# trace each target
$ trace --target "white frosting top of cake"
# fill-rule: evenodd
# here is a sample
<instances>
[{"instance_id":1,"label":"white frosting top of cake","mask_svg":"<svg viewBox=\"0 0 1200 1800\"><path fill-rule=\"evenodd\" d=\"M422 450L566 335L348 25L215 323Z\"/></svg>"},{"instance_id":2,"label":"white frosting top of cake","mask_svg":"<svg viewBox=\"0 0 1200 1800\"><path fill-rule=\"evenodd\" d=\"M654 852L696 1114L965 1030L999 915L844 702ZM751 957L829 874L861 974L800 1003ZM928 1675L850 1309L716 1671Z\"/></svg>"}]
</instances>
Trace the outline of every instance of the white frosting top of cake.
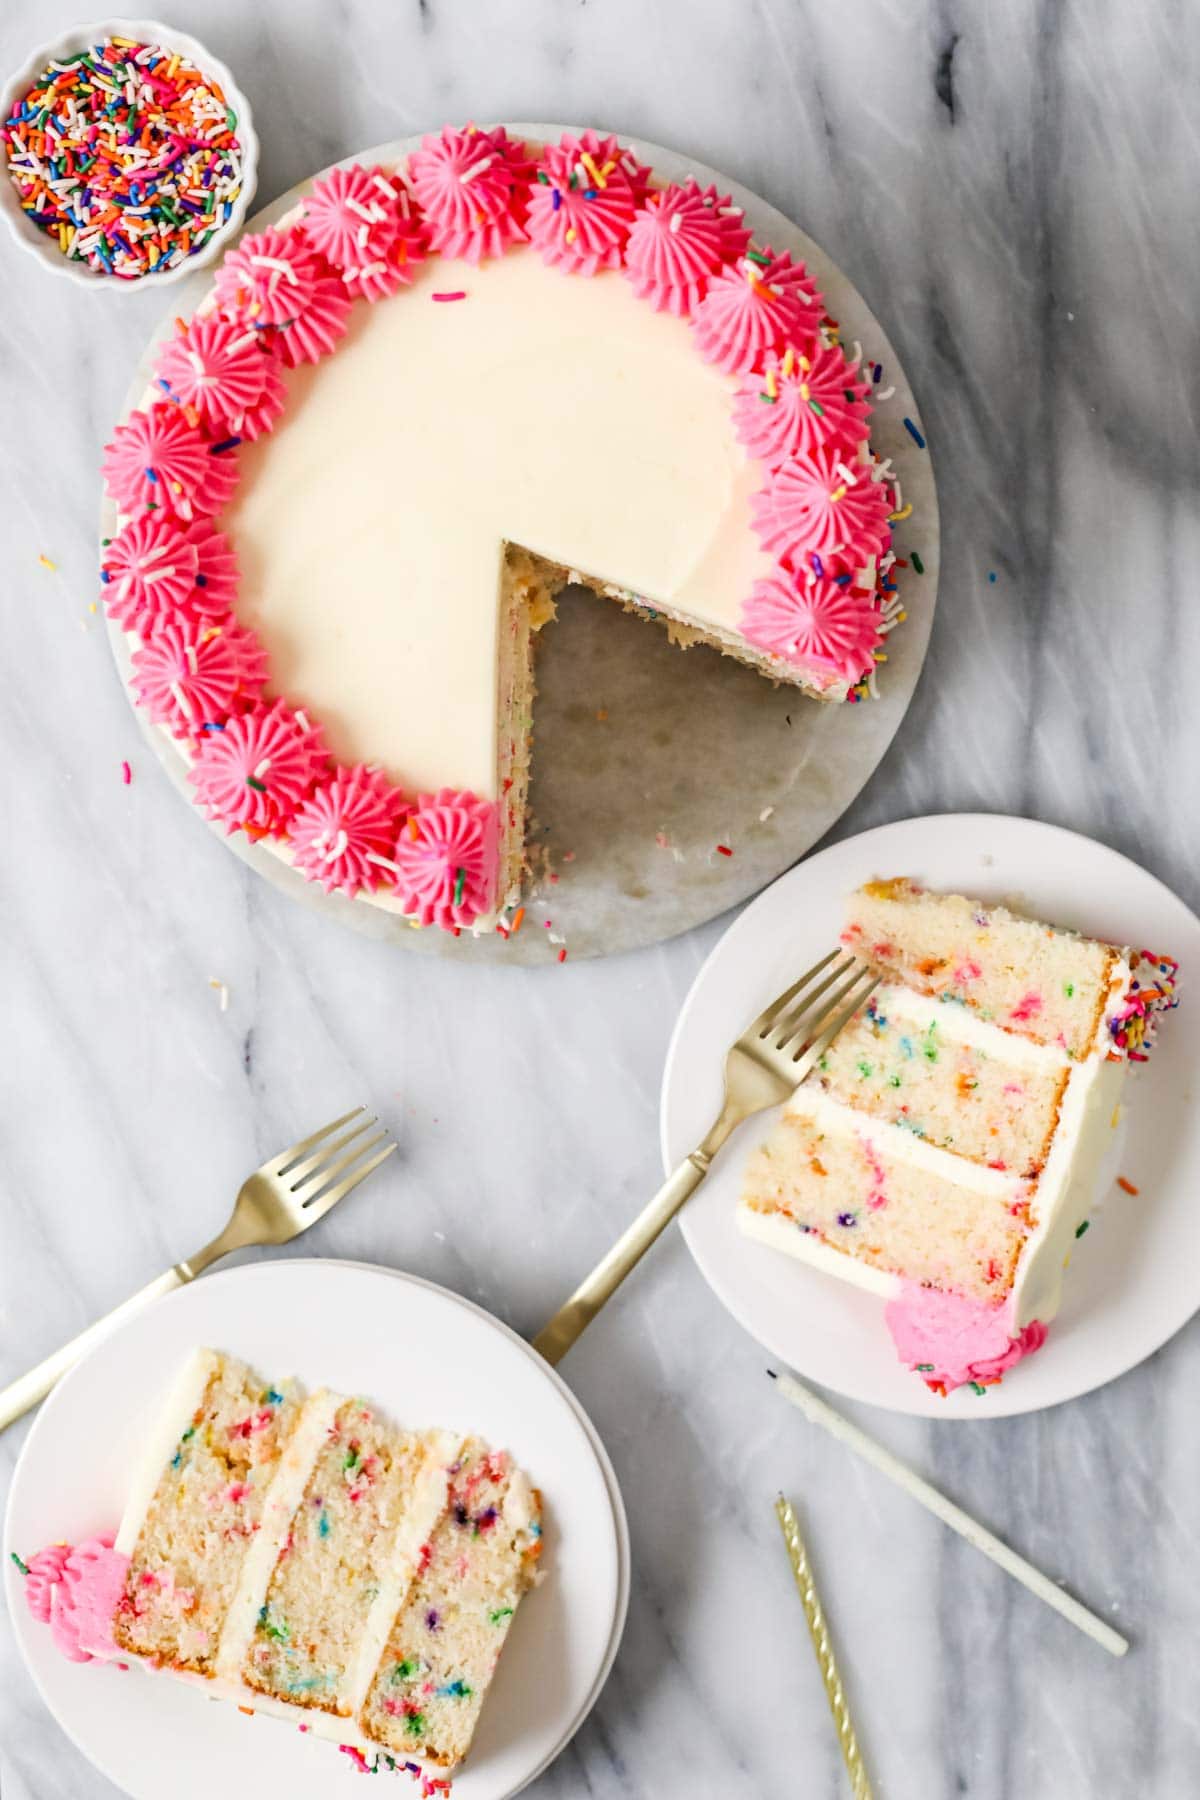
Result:
<instances>
[{"instance_id":1,"label":"white frosting top of cake","mask_svg":"<svg viewBox=\"0 0 1200 1800\"><path fill-rule=\"evenodd\" d=\"M328 359L290 374L288 408L270 437L241 449L239 490L220 522L234 540L242 571L238 615L260 633L270 655L272 689L319 718L338 760L378 762L411 793L451 785L495 798L500 564L506 540L722 634L736 635L740 605L771 564L750 527L749 498L762 476L734 437L730 404L736 382L701 359L686 321L652 309L617 271L584 279L546 267L534 250L522 250L478 266L439 257L416 268L413 286L380 304L355 307L348 335Z\"/></svg>"}]
</instances>

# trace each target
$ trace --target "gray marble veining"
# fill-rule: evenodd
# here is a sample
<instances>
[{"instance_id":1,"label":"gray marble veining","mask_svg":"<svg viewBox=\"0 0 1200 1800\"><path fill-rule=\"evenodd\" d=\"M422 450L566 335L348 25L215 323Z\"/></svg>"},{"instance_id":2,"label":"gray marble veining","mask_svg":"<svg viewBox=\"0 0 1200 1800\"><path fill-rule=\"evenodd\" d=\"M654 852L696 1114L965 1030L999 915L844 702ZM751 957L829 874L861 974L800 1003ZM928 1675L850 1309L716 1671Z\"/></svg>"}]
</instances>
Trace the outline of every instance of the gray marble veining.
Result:
<instances>
[{"instance_id":1,"label":"gray marble veining","mask_svg":"<svg viewBox=\"0 0 1200 1800\"><path fill-rule=\"evenodd\" d=\"M1199 728L1187 683L1200 641L1190 590L1200 548L1197 324L1200 25L1186 7L1040 0L849 0L849 4L507 0L190 2L172 12L240 72L264 137L263 198L352 149L461 116L588 118L689 151L759 190L824 244L887 324L922 401L944 509L942 592L930 661L891 754L836 833L923 811L976 808L1030 813L1095 834L1139 859L1196 905ZM655 1101L670 1021L720 925L625 959L545 970L456 969L333 930L252 878L183 806L140 742L91 601L97 452L160 302L79 293L2 248L4 670L0 692L4 1048L0 1111L0 1380L206 1236L243 1172L303 1122L369 1095L399 1135L403 1156L324 1228L328 1252L403 1266L464 1291L522 1329L534 1329L657 1181ZM535 1791L541 1800L842 1794L835 1743L770 1509L781 1484L799 1501L879 1793L897 1800L1185 1800L1200 1788L1200 1712L1195 1701L1199 1337L1194 1327L1111 1389L1039 1417L962 1426L862 1415L882 1438L1130 1633L1136 1648L1114 1664L777 1402L755 1347L715 1304L672 1235L574 1352L567 1370L610 1447L628 1502L637 1568L628 1635L597 1711ZM110 1797L44 1712L0 1624L0 1795L6 1800ZM72 18L67 0L9 0L0 17L1 65ZM6 1476L22 1436L0 1440Z\"/></svg>"}]
</instances>

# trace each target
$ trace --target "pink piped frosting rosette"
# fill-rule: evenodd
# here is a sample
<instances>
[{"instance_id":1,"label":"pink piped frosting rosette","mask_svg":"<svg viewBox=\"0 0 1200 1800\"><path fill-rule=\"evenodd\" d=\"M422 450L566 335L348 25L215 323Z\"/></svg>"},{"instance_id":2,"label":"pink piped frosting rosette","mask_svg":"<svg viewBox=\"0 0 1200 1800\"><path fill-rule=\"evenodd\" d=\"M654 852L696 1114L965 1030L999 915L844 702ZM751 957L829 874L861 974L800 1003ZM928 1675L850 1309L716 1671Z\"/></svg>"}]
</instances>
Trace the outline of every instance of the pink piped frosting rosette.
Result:
<instances>
[{"instance_id":1,"label":"pink piped frosting rosette","mask_svg":"<svg viewBox=\"0 0 1200 1800\"><path fill-rule=\"evenodd\" d=\"M215 278L215 291L219 307L225 316L258 327L285 327L307 309L323 274L318 256L303 234L295 229L270 228L262 232L244 236L218 267Z\"/></svg>"},{"instance_id":2,"label":"pink piped frosting rosette","mask_svg":"<svg viewBox=\"0 0 1200 1800\"><path fill-rule=\"evenodd\" d=\"M219 512L231 499L238 475L232 448L209 443L173 403L165 401L132 412L124 423L117 426L101 463L107 491L123 514L137 514L149 510L165 513L184 522Z\"/></svg>"},{"instance_id":3,"label":"pink piped frosting rosette","mask_svg":"<svg viewBox=\"0 0 1200 1800\"><path fill-rule=\"evenodd\" d=\"M600 140L591 134L595 146L568 132L558 144L547 148L538 166L528 202L527 231L530 240L548 265L584 275L621 267L624 248L637 212L637 195L615 140Z\"/></svg>"},{"instance_id":4,"label":"pink piped frosting rosette","mask_svg":"<svg viewBox=\"0 0 1200 1800\"><path fill-rule=\"evenodd\" d=\"M855 573L884 551L890 540L889 512L891 504L886 483L872 480L868 465L847 463L835 450L819 450L810 456L793 458L776 470L751 500L753 525L763 547L779 560L808 565L817 573Z\"/></svg>"},{"instance_id":5,"label":"pink piped frosting rosette","mask_svg":"<svg viewBox=\"0 0 1200 1800\"><path fill-rule=\"evenodd\" d=\"M354 165L349 168L336 168L316 182L303 205L302 222L305 235L313 247L340 271L387 252L396 233L397 181L380 169Z\"/></svg>"},{"instance_id":6,"label":"pink piped frosting rosette","mask_svg":"<svg viewBox=\"0 0 1200 1800\"><path fill-rule=\"evenodd\" d=\"M189 773L199 806L210 819L225 825L230 834L241 828L251 835L277 834L284 830L327 767L327 759L319 732L303 714L278 701L271 705L261 704L245 714L226 718L217 730L204 735Z\"/></svg>"},{"instance_id":7,"label":"pink piped frosting rosette","mask_svg":"<svg viewBox=\"0 0 1200 1800\"><path fill-rule=\"evenodd\" d=\"M195 544L170 514L155 512L133 519L101 550L101 592L108 615L126 630L142 629L164 619L195 618L199 559Z\"/></svg>"},{"instance_id":8,"label":"pink piped frosting rosette","mask_svg":"<svg viewBox=\"0 0 1200 1800\"><path fill-rule=\"evenodd\" d=\"M293 862L302 873L331 892L340 890L351 896L396 872L393 855L397 832L412 810L398 789L390 785L379 770L359 765L351 768L337 768L328 780L321 782L297 812L290 825L289 836Z\"/></svg>"},{"instance_id":9,"label":"pink piped frosting rosette","mask_svg":"<svg viewBox=\"0 0 1200 1800\"><path fill-rule=\"evenodd\" d=\"M688 317L702 298L713 275L722 268L727 254L721 217L693 183L686 186L671 186L650 195L632 223L625 254L625 272L639 298L647 300L656 310Z\"/></svg>"},{"instance_id":10,"label":"pink piped frosting rosette","mask_svg":"<svg viewBox=\"0 0 1200 1800\"><path fill-rule=\"evenodd\" d=\"M750 643L816 674L820 686L839 681L854 684L872 669L875 650L882 641L879 616L870 591L827 578L803 577L783 568L756 582L742 610L739 627Z\"/></svg>"},{"instance_id":11,"label":"pink piped frosting rosette","mask_svg":"<svg viewBox=\"0 0 1200 1800\"><path fill-rule=\"evenodd\" d=\"M177 737L196 743L234 712L247 709L261 701L267 673L267 655L254 633L238 625L230 615L223 623L184 620L160 626L132 656L131 684L137 701L155 724L163 725Z\"/></svg>"},{"instance_id":12,"label":"pink piped frosting rosette","mask_svg":"<svg viewBox=\"0 0 1200 1800\"><path fill-rule=\"evenodd\" d=\"M781 356L773 352L765 357L762 369L747 376L738 389L733 405L734 431L751 456L772 469L787 461L828 447L855 459L858 445L867 438L870 409L867 399L869 384L859 378L859 363L850 360L840 346L815 343L805 352L789 347Z\"/></svg>"},{"instance_id":13,"label":"pink piped frosting rosette","mask_svg":"<svg viewBox=\"0 0 1200 1800\"><path fill-rule=\"evenodd\" d=\"M692 321L700 355L727 373L740 374L756 368L770 351L782 353L790 343L805 351L816 338L825 302L802 264L794 263L786 253L776 255L769 250L749 253L714 278Z\"/></svg>"},{"instance_id":14,"label":"pink piped frosting rosette","mask_svg":"<svg viewBox=\"0 0 1200 1800\"><path fill-rule=\"evenodd\" d=\"M508 137L502 127L487 131L447 126L440 133L427 136L409 158L408 178L423 213L432 248L449 257L458 257L472 263L503 254L511 245L526 240L521 219L528 201L529 166L524 145Z\"/></svg>"},{"instance_id":15,"label":"pink piped frosting rosette","mask_svg":"<svg viewBox=\"0 0 1200 1800\"><path fill-rule=\"evenodd\" d=\"M198 314L162 349L155 370L155 380L166 396L195 417L211 436L219 438L233 433L246 438L259 435L273 419L263 404L268 381L274 371L258 334L251 328L213 314Z\"/></svg>"},{"instance_id":16,"label":"pink piped frosting rosette","mask_svg":"<svg viewBox=\"0 0 1200 1800\"><path fill-rule=\"evenodd\" d=\"M467 792L445 788L434 795L423 795L402 829L394 849L395 887L406 914L425 926L437 925L450 930L465 928L494 906L498 831L496 806Z\"/></svg>"}]
</instances>

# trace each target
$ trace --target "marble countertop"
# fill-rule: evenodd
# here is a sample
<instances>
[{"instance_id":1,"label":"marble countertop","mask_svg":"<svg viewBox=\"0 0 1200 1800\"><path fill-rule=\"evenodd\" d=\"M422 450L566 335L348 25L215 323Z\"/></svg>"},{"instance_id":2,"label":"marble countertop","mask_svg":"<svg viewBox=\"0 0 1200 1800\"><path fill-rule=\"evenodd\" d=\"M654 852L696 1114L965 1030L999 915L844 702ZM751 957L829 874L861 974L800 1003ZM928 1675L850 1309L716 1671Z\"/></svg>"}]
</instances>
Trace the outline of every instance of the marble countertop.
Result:
<instances>
[{"instance_id":1,"label":"marble countertop","mask_svg":"<svg viewBox=\"0 0 1200 1800\"><path fill-rule=\"evenodd\" d=\"M1200 29L1194 16L1093 0L1087 7L850 0L850 5L420 0L317 6L310 0L177 0L170 13L239 72L264 141L261 199L358 147L466 116L591 118L719 165L798 219L838 260L888 326L922 401L944 512L942 597L926 674L891 753L836 834L922 811L1028 812L1098 836L1141 861L1195 906L1200 897L1196 794L1200 728L1184 674L1200 650L1200 613L1186 595L1200 551L1195 105ZM638 955L540 970L461 969L335 930L255 879L180 802L137 733L91 601L98 451L162 301L81 293L0 244L4 666L0 692L4 859L0 895L5 1041L0 1101L0 1382L209 1236L243 1173L300 1129L368 1096L399 1137L402 1154L304 1247L413 1269L532 1332L656 1185L659 1072L674 1014L723 922ZM800 1503L878 1793L900 1800L1181 1800L1200 1789L1200 1714L1194 1691L1200 1560L1194 1521L1200 1333L1193 1327L1120 1383L1052 1413L990 1424L929 1423L846 1409L1135 1639L1116 1664L779 1403L755 1345L723 1314L671 1233L564 1365L611 1451L627 1500L636 1563L624 1648L592 1718L534 1790L539 1800L664 1800L845 1792L825 1700L782 1560L771 1500L781 1486ZM0 1619L0 1793L4 1800L105 1800L116 1791L85 1765L41 1707ZM0 17L0 67L73 18L66 0L9 0ZM0 1439L3 1484L23 1435Z\"/></svg>"}]
</instances>

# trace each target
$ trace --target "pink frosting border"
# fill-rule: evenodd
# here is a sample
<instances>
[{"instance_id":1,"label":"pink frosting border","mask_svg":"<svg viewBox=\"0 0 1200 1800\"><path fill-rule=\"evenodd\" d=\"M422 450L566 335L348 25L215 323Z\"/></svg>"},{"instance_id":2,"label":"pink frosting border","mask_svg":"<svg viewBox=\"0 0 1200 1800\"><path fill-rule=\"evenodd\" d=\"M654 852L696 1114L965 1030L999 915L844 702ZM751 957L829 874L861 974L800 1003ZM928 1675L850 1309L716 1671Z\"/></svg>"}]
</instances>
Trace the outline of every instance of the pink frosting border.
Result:
<instances>
[{"instance_id":1,"label":"pink frosting border","mask_svg":"<svg viewBox=\"0 0 1200 1800\"><path fill-rule=\"evenodd\" d=\"M261 339L262 397L250 404L244 356L227 402L218 393L205 408L161 402L128 415L105 450L105 473L128 532L143 519L210 520L228 502L237 478L236 445L271 430L283 410L285 370L333 351L355 302L391 295L410 279L409 265L429 254L456 254L474 261L528 244L559 268L584 276L621 269L648 304L693 319L700 355L742 375L742 397L730 393L734 416L783 358L838 346L837 328L825 318L825 301L801 262L755 245L724 197L691 179L651 190L650 173L616 139L588 131L545 146L537 160L503 129L467 126L428 134L399 170L358 166L317 179L317 243L307 237L304 220L242 237L217 271L215 286L221 324ZM780 623L782 599L803 585L847 577L822 565L819 544L806 551L793 506L773 582L758 584L742 610L743 633L772 659L799 670L819 692L843 681L852 700L868 692L881 638L901 618L888 531L864 531L879 556L874 589L854 591L864 615L851 629L849 607L827 591L819 608L805 598L803 632ZM393 887L415 918L458 931L492 908L494 882L455 879L459 895L431 894L428 867L416 878L410 849L398 860L371 853L371 876L360 863L339 867L340 887ZM235 829L282 838L313 791L318 769L308 779L287 781L269 803L235 792L227 779L199 784L209 814ZM204 591L181 585L152 607L131 598L120 621L147 641L174 619L190 620L203 610ZM881 485L890 524L899 500L894 480L871 456L865 404L858 438L852 419L838 418L837 449ZM498 809L472 794L442 792L443 818L495 842ZM744 427L739 434L752 460L762 452L766 488L786 495L794 456L781 453L773 434ZM195 315L172 344L168 369L180 370L193 327L223 352L241 341ZM680 203L679 247L665 240L653 211L668 196ZM330 885L323 854L296 859L306 877ZM348 224L363 206L362 261L352 261ZM161 445L166 459L159 478L147 478L145 449ZM229 556L222 568L222 601L232 605L237 570ZM236 712L204 724L214 730L248 717L240 697ZM708 207L719 230L708 229L699 205ZM406 819L413 808L396 790Z\"/></svg>"}]
</instances>

